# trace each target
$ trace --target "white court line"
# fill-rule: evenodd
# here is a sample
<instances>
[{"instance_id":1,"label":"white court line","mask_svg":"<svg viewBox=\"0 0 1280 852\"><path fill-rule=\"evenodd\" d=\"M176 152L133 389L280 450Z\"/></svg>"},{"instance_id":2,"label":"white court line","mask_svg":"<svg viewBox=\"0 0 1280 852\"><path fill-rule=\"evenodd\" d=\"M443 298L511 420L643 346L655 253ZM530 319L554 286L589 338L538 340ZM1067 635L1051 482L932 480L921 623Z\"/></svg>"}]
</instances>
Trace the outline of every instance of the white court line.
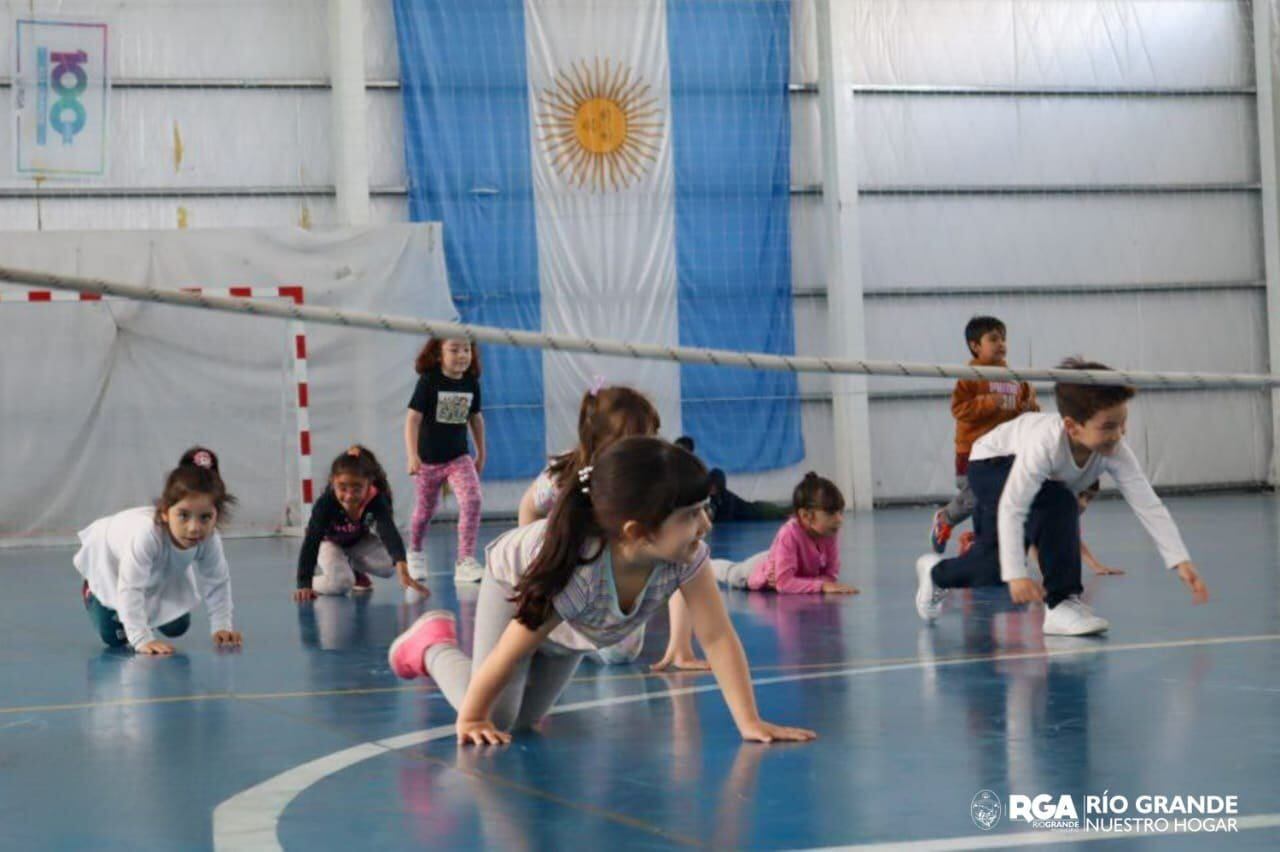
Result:
<instances>
[{"instance_id":1,"label":"white court line","mask_svg":"<svg viewBox=\"0 0 1280 852\"><path fill-rule=\"evenodd\" d=\"M213 844L216 852L238 852L242 850L282 851L277 836L278 821L290 803L306 789L332 775L364 760L413 746L454 736L456 727L451 723L351 747L294 767L221 802L213 812ZM1274 641L1280 640L1280 633L1251 636L1221 637L1118 645L1100 644L1070 649L1007 653L957 659L923 660L869 667L858 667L752 679L752 685L757 686L924 668L969 665L1012 659L1038 658ZM555 706L547 715L557 715L596 707L613 706L720 690L718 684L714 684L590 700ZM1028 834L1021 844L1060 842L1055 834ZM891 844L856 848L879 849L944 848L966 849L973 846L935 847ZM973 837L926 842L973 842Z\"/></svg>"},{"instance_id":2,"label":"white court line","mask_svg":"<svg viewBox=\"0 0 1280 852\"><path fill-rule=\"evenodd\" d=\"M1192 834L1188 831L1175 831L1171 829L1166 831L1147 830L1124 833L1094 831L1090 832L1050 831L1021 831L1015 834L993 836L988 834L904 842L891 842L844 846L816 847L802 852L950 852L954 850L991 849L1129 839L1156 836L1172 836ZM1260 815L1222 818L1234 819L1240 832L1280 826L1280 814L1262 814ZM1233 832L1195 833L1206 838L1231 837Z\"/></svg>"}]
</instances>

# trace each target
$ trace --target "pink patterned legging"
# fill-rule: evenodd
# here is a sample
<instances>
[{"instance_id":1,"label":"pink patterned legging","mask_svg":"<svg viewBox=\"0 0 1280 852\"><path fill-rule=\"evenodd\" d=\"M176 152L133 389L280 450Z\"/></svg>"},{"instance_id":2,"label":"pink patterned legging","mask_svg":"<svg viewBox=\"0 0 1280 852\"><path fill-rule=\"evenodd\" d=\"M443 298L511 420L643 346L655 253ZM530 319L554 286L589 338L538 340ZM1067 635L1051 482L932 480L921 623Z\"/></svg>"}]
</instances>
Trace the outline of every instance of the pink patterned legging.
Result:
<instances>
[{"instance_id":1,"label":"pink patterned legging","mask_svg":"<svg viewBox=\"0 0 1280 852\"><path fill-rule=\"evenodd\" d=\"M423 550L429 524L436 511L440 491L444 481L448 481L458 501L459 507L457 561L474 555L477 537L482 497L480 481L471 454L466 454L444 464L423 464L416 476L416 500L410 526L411 549L415 551Z\"/></svg>"}]
</instances>

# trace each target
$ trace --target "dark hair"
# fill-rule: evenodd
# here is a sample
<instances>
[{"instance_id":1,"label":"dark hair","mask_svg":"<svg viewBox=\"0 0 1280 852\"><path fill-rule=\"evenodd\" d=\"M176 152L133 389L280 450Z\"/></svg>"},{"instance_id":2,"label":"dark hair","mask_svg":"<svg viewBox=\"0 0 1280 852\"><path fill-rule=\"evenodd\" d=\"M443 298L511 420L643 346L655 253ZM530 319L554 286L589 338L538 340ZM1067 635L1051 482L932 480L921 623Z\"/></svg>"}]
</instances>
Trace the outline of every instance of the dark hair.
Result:
<instances>
[{"instance_id":1,"label":"dark hair","mask_svg":"<svg viewBox=\"0 0 1280 852\"><path fill-rule=\"evenodd\" d=\"M330 481L341 474L353 475L370 481L380 493L386 496L388 503L392 502L392 494L387 475L374 453L363 445L355 444L334 459L331 465L329 477Z\"/></svg>"},{"instance_id":2,"label":"dark hair","mask_svg":"<svg viewBox=\"0 0 1280 852\"><path fill-rule=\"evenodd\" d=\"M228 492L220 475L218 458L214 452L202 446L196 446L187 450L182 456L177 467L167 475L161 497L156 502L155 523L164 523L163 515L168 509L189 496L201 495L210 497L217 512L216 527L221 527L231 514L230 507L237 503L236 498Z\"/></svg>"},{"instance_id":3,"label":"dark hair","mask_svg":"<svg viewBox=\"0 0 1280 852\"><path fill-rule=\"evenodd\" d=\"M981 315L972 317L966 325L964 333L966 342L972 352L974 346L979 344L985 335L993 331L998 331L1003 335L1008 333L1005 324L999 319L993 316Z\"/></svg>"},{"instance_id":4,"label":"dark hair","mask_svg":"<svg viewBox=\"0 0 1280 852\"><path fill-rule=\"evenodd\" d=\"M792 502L793 511L797 512L802 509L813 509L836 513L842 512L845 507L845 500L839 489L833 482L811 471L809 471L793 491Z\"/></svg>"},{"instance_id":5,"label":"dark hair","mask_svg":"<svg viewBox=\"0 0 1280 852\"><path fill-rule=\"evenodd\" d=\"M695 452L695 444L694 439L686 435L677 438L674 442L675 445L691 453Z\"/></svg>"},{"instance_id":6,"label":"dark hair","mask_svg":"<svg viewBox=\"0 0 1280 852\"><path fill-rule=\"evenodd\" d=\"M442 361L443 338L431 337L416 356L414 367L417 373L422 375L440 366ZM477 342L464 338L448 338L466 340L471 348L471 361L465 373L474 378L479 378L482 372L479 346Z\"/></svg>"},{"instance_id":7,"label":"dark hair","mask_svg":"<svg viewBox=\"0 0 1280 852\"><path fill-rule=\"evenodd\" d=\"M598 455L620 440L634 436L655 436L661 427L660 415L648 398L638 391L626 386L609 386L594 392L586 392L581 401L578 422L578 445L572 450L550 458L548 469L558 490L563 491L575 486L577 473L581 468L593 463Z\"/></svg>"},{"instance_id":8,"label":"dark hair","mask_svg":"<svg viewBox=\"0 0 1280 852\"><path fill-rule=\"evenodd\" d=\"M647 532L655 532L672 512L701 502L708 497L708 471L694 455L656 437L628 437L614 444L597 457L587 479L563 490L546 522L542 544L528 569L515 587L516 620L530 629L538 629L553 613L552 600L565 588L577 566L598 559L610 540L618 540L627 521L635 521ZM600 541L594 553L584 552L588 540Z\"/></svg>"},{"instance_id":9,"label":"dark hair","mask_svg":"<svg viewBox=\"0 0 1280 852\"><path fill-rule=\"evenodd\" d=\"M1059 414L1081 424L1085 423L1101 410L1108 409L1132 399L1136 392L1132 387L1116 385L1090 385L1061 382L1055 384L1055 396ZM1077 356L1063 360L1057 367L1061 370L1108 371L1112 369L1101 363L1087 361Z\"/></svg>"}]
</instances>

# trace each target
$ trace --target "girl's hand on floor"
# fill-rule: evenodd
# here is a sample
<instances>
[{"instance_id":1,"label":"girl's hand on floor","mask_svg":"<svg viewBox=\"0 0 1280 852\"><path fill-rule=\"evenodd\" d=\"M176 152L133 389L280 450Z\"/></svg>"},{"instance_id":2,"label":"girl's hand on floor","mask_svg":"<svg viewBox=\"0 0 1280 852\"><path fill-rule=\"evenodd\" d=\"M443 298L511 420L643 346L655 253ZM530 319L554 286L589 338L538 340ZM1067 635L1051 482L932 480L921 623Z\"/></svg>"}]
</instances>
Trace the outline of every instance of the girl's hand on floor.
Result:
<instances>
[{"instance_id":1,"label":"girl's hand on floor","mask_svg":"<svg viewBox=\"0 0 1280 852\"><path fill-rule=\"evenodd\" d=\"M762 720L758 720L741 729L741 733L744 740L767 743L791 741L810 741L817 738L817 734L812 730L775 725Z\"/></svg>"},{"instance_id":2,"label":"girl's hand on floor","mask_svg":"<svg viewBox=\"0 0 1280 852\"><path fill-rule=\"evenodd\" d=\"M456 725L458 742L462 744L489 745L503 745L511 743L511 734L497 730L495 725L488 719L470 721L459 719Z\"/></svg>"},{"instance_id":3,"label":"girl's hand on floor","mask_svg":"<svg viewBox=\"0 0 1280 852\"><path fill-rule=\"evenodd\" d=\"M146 643L137 649L138 654L165 656L174 654L174 646L166 642L158 640L154 640Z\"/></svg>"},{"instance_id":4,"label":"girl's hand on floor","mask_svg":"<svg viewBox=\"0 0 1280 852\"><path fill-rule=\"evenodd\" d=\"M1099 563L1090 566L1094 574L1102 576L1109 575L1123 575L1126 571Z\"/></svg>"},{"instance_id":5,"label":"girl's hand on floor","mask_svg":"<svg viewBox=\"0 0 1280 852\"><path fill-rule=\"evenodd\" d=\"M407 561L396 562L396 568L399 581L403 587L413 589L423 596L424 598L430 596L430 590L412 577L409 572Z\"/></svg>"},{"instance_id":6,"label":"girl's hand on floor","mask_svg":"<svg viewBox=\"0 0 1280 852\"><path fill-rule=\"evenodd\" d=\"M294 590L292 597L294 601L299 603L309 601L314 601L318 596L316 592L310 588L302 588Z\"/></svg>"},{"instance_id":7,"label":"girl's hand on floor","mask_svg":"<svg viewBox=\"0 0 1280 852\"><path fill-rule=\"evenodd\" d=\"M242 646L243 642L242 634L238 631L230 630L217 631L213 635L213 640L215 647L219 647L238 648Z\"/></svg>"},{"instance_id":8,"label":"girl's hand on floor","mask_svg":"<svg viewBox=\"0 0 1280 852\"><path fill-rule=\"evenodd\" d=\"M850 595L855 595L860 594L860 590L855 587L836 582L824 582L822 586L822 592L825 594Z\"/></svg>"}]
</instances>

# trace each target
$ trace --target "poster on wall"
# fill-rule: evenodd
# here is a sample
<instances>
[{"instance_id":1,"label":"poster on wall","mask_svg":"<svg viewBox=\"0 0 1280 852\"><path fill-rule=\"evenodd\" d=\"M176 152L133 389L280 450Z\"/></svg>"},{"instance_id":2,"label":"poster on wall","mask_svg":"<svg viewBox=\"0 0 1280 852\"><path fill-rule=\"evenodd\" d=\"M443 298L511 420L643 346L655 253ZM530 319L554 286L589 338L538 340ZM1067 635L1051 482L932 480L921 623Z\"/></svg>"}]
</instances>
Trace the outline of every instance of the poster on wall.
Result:
<instances>
[{"instance_id":1,"label":"poster on wall","mask_svg":"<svg viewBox=\"0 0 1280 852\"><path fill-rule=\"evenodd\" d=\"M107 176L108 94L108 24L64 19L48 20L20 19L15 22L15 37L13 86L15 173L21 177L85 180Z\"/></svg>"}]
</instances>

